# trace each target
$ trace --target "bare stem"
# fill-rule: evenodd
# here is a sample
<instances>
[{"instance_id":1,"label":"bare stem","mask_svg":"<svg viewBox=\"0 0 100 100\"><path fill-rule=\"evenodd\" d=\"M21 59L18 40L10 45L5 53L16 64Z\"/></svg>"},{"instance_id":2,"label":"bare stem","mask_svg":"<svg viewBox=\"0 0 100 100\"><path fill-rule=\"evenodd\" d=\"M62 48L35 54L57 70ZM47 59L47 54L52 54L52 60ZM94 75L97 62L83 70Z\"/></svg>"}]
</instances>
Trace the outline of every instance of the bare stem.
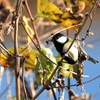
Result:
<instances>
[{"instance_id":1,"label":"bare stem","mask_svg":"<svg viewBox=\"0 0 100 100\"><path fill-rule=\"evenodd\" d=\"M15 15L12 17L14 17L15 25L14 38L14 49L15 63L15 68L16 82L16 98L17 100L21 100L20 95L20 74L19 76L20 68L20 59L18 55L19 55L18 48L18 28L19 16L18 15L21 4L22 0L17 0L16 8L15 11Z\"/></svg>"},{"instance_id":2,"label":"bare stem","mask_svg":"<svg viewBox=\"0 0 100 100\"><path fill-rule=\"evenodd\" d=\"M0 48L9 55L14 56L1 44L0 43ZM6 54L5 56L7 56Z\"/></svg>"},{"instance_id":3,"label":"bare stem","mask_svg":"<svg viewBox=\"0 0 100 100\"><path fill-rule=\"evenodd\" d=\"M35 37L39 46L39 48L41 48L39 36L38 38L38 35L34 25L33 19L34 19L31 12L27 2L27 0L24 0L24 4L26 8L28 13L31 20L32 25L34 33L35 33Z\"/></svg>"},{"instance_id":4,"label":"bare stem","mask_svg":"<svg viewBox=\"0 0 100 100\"><path fill-rule=\"evenodd\" d=\"M20 58L17 56L19 55L18 48L17 38L18 36L18 19L19 21L18 17L15 22L15 27L14 40L14 50L15 62L15 66L16 80L16 96L17 100L20 100L20 77L19 73L20 69Z\"/></svg>"}]
</instances>

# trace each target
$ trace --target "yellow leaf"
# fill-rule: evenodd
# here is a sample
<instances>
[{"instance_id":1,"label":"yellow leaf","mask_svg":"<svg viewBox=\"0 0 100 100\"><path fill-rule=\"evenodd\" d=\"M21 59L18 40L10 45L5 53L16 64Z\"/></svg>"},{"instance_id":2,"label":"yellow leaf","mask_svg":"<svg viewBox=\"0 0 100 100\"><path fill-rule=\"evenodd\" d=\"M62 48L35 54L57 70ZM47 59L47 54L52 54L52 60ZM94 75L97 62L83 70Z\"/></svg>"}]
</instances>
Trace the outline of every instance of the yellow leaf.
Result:
<instances>
[{"instance_id":1,"label":"yellow leaf","mask_svg":"<svg viewBox=\"0 0 100 100\"><path fill-rule=\"evenodd\" d=\"M37 7L38 15L39 17L43 17L55 22L57 24L61 26L66 27L66 28L71 26L76 25L81 23L83 18L79 18L81 19L75 17L73 14L67 11L66 12L62 12L58 7L51 2L47 0L38 0ZM80 25L77 27L75 26L75 29L79 27Z\"/></svg>"},{"instance_id":2,"label":"yellow leaf","mask_svg":"<svg viewBox=\"0 0 100 100\"><path fill-rule=\"evenodd\" d=\"M22 24L24 28L27 32L28 33L32 35L33 36L34 36L34 32L33 31L29 25L27 20L25 16L23 16L22 19ZM27 37L28 43L32 42L31 41L28 35Z\"/></svg>"},{"instance_id":3,"label":"yellow leaf","mask_svg":"<svg viewBox=\"0 0 100 100\"><path fill-rule=\"evenodd\" d=\"M47 0L38 0L37 7L39 17L40 16L48 18L53 15L54 18L56 18L56 15L59 14L63 14L63 13L59 8L49 1Z\"/></svg>"},{"instance_id":4,"label":"yellow leaf","mask_svg":"<svg viewBox=\"0 0 100 100\"><path fill-rule=\"evenodd\" d=\"M36 81L38 84L39 86L41 83L41 82L45 84L46 82L50 77L56 66L56 65L51 62L52 61L55 62L56 64L56 60L54 56L53 55L53 51L52 53L51 49L43 47L42 49L41 47L41 52L43 52L45 56L46 55L48 58L49 56L50 61L41 54L40 53L40 57L39 55L40 62L38 62L36 66L34 72L35 70L36 80ZM46 72L43 72L44 71ZM40 73L41 72L43 73ZM41 74L38 74L39 73Z\"/></svg>"},{"instance_id":5,"label":"yellow leaf","mask_svg":"<svg viewBox=\"0 0 100 100\"><path fill-rule=\"evenodd\" d=\"M20 46L18 49L20 54L22 52L23 56L25 57L25 68L34 69L35 68L35 66L37 64L37 59L36 59L36 56L39 56L39 54L37 50L34 50L34 49L30 50L28 48L24 50L25 46ZM0 55L0 63L3 67L5 67L5 68L11 68L11 67L14 67L14 60L15 60L14 57L10 56L5 51L4 54L1 53ZM14 54L14 48L11 48L7 50L11 53ZM21 57L21 61L22 61L22 57ZM6 54L4 55L4 54ZM7 55L5 56L5 55ZM23 50L24 50L24 51ZM22 51L23 51L23 52Z\"/></svg>"}]
</instances>

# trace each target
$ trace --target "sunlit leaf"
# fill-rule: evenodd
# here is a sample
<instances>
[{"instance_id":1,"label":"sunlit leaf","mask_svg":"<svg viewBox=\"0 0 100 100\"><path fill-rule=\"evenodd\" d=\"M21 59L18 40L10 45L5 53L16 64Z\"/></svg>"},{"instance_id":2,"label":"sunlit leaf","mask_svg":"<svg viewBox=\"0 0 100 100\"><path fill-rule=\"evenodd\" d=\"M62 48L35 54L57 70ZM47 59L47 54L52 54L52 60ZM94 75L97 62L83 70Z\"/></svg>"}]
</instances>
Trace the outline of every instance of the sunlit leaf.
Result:
<instances>
[{"instance_id":1,"label":"sunlit leaf","mask_svg":"<svg viewBox=\"0 0 100 100\"><path fill-rule=\"evenodd\" d=\"M22 19L22 24L24 28L27 32L28 33L32 36L34 36L34 32L33 31L29 25L27 20L25 16L23 16ZM32 42L31 41L28 35L27 37L28 43Z\"/></svg>"},{"instance_id":2,"label":"sunlit leaf","mask_svg":"<svg viewBox=\"0 0 100 100\"><path fill-rule=\"evenodd\" d=\"M63 13L59 8L49 1L47 0L38 0L37 7L38 15L42 17L48 18L49 20L49 18L57 20L55 19L59 18L58 19L60 18L55 15L63 14Z\"/></svg>"},{"instance_id":3,"label":"sunlit leaf","mask_svg":"<svg viewBox=\"0 0 100 100\"><path fill-rule=\"evenodd\" d=\"M47 0L38 0L37 7L38 15L39 17L43 17L55 22L57 24L64 27L70 27L74 25L75 25L79 26L74 28L75 29L77 28L81 25L76 25L81 23L83 18L81 17L82 18L76 17L71 13L67 11L63 12L55 5L51 2Z\"/></svg>"},{"instance_id":4,"label":"sunlit leaf","mask_svg":"<svg viewBox=\"0 0 100 100\"><path fill-rule=\"evenodd\" d=\"M25 68L30 68L30 69L34 69L35 66L37 64L37 59L36 59L36 56L38 56L39 54L37 50L34 49L30 50L28 48L25 49L25 46L20 46L18 49L20 54L22 52L23 56L25 57ZM11 68L11 67L14 67L14 61L15 60L14 57L13 57L7 54L5 51L3 54L2 53L0 54L0 63L2 66L6 68ZM14 54L14 48L11 48L7 50L11 53ZM22 60L22 57L21 60ZM4 54L6 54L4 55ZM24 49L25 49L25 50ZM24 50L24 51L23 50ZM22 52L23 51L23 52ZM6 55L6 56L5 55Z\"/></svg>"},{"instance_id":5,"label":"sunlit leaf","mask_svg":"<svg viewBox=\"0 0 100 100\"><path fill-rule=\"evenodd\" d=\"M48 78L52 75L51 74L53 71L55 67L55 65L50 61L42 55L40 55L39 58L39 60L35 68L36 80L38 84L44 83L44 85L47 80L48 79L50 79ZM50 59L54 62L56 63L56 60L54 56L53 55L53 51L52 53L51 49L47 48L42 48L41 50L48 58L49 56L49 60Z\"/></svg>"},{"instance_id":6,"label":"sunlit leaf","mask_svg":"<svg viewBox=\"0 0 100 100\"><path fill-rule=\"evenodd\" d=\"M68 64L68 63L64 61L62 64L62 66L60 70L60 73L66 77L69 78L76 78L76 75L78 71L78 66L80 66L76 63L77 64ZM62 57L58 56L56 57L57 61L60 61L62 59L60 58ZM84 71L84 66L82 69L82 74Z\"/></svg>"}]
</instances>

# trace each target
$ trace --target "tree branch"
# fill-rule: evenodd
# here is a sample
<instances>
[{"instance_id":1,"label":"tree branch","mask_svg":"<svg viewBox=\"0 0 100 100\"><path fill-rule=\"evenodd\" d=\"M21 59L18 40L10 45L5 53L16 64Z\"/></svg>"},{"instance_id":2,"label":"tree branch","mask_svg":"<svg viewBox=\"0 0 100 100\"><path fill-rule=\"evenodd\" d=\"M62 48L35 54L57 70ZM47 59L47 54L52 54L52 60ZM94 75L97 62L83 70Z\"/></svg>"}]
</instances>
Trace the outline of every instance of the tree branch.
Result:
<instances>
[{"instance_id":1,"label":"tree branch","mask_svg":"<svg viewBox=\"0 0 100 100\"><path fill-rule=\"evenodd\" d=\"M16 82L16 98L17 100L21 100L20 95L20 74L19 76L20 68L20 59L18 55L19 55L18 48L18 28L19 18L18 14L20 9L21 3L22 5L22 0L17 0L16 8L14 14L13 18L14 17L15 24L14 37L14 49L15 63L15 68Z\"/></svg>"}]
</instances>

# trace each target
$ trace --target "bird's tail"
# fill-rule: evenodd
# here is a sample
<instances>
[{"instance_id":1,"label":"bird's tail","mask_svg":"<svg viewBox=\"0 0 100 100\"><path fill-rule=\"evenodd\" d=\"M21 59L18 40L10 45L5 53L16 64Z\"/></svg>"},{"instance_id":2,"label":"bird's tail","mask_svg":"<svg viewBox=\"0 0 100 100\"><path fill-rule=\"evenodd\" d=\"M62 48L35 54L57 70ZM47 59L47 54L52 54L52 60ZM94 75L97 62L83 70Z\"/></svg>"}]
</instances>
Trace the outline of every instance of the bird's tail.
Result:
<instances>
[{"instance_id":1,"label":"bird's tail","mask_svg":"<svg viewBox=\"0 0 100 100\"><path fill-rule=\"evenodd\" d=\"M89 56L88 55L88 60L94 63L94 64L99 63L99 61Z\"/></svg>"}]
</instances>

